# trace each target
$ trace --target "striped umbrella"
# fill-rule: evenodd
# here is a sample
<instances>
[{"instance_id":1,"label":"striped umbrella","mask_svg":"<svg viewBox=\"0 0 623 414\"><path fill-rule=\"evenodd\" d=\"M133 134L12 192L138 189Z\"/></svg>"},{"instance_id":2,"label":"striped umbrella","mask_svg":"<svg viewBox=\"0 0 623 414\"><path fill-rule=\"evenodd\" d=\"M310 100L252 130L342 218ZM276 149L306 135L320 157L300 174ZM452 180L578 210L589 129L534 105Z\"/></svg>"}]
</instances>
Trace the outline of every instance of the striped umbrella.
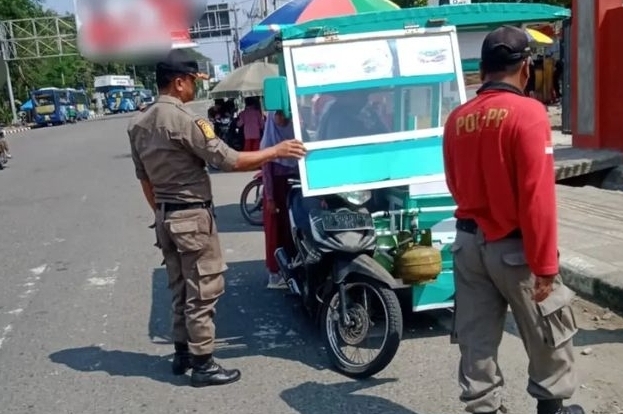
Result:
<instances>
[{"instance_id":1,"label":"striped umbrella","mask_svg":"<svg viewBox=\"0 0 623 414\"><path fill-rule=\"evenodd\" d=\"M275 32L286 26L293 25L317 19L371 12L393 10L400 9L397 5L388 0L291 0L276 10L259 23L253 30L241 38L240 42L240 46L243 51L269 37Z\"/></svg>"}]
</instances>

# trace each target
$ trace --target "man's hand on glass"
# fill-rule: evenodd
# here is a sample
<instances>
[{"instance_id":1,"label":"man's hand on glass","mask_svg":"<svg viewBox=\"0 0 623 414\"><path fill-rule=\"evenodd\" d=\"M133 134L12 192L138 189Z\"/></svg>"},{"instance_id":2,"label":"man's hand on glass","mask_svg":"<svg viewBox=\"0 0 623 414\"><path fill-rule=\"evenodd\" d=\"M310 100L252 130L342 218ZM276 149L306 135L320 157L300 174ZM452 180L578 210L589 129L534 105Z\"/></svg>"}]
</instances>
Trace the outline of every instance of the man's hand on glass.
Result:
<instances>
[{"instance_id":1,"label":"man's hand on glass","mask_svg":"<svg viewBox=\"0 0 623 414\"><path fill-rule=\"evenodd\" d=\"M276 152L278 158L290 158L299 159L305 156L306 152L305 148L302 142L294 139L289 139L279 143L275 146Z\"/></svg>"}]
</instances>

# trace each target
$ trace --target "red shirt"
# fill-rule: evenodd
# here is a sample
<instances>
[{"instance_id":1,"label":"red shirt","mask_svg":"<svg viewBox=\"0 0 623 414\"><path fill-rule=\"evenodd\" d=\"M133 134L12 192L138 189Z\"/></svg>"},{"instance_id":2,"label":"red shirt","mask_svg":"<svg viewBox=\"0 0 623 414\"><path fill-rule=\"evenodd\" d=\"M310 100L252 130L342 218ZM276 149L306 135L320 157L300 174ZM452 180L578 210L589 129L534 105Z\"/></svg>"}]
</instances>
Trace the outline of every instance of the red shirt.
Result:
<instances>
[{"instance_id":1,"label":"red shirt","mask_svg":"<svg viewBox=\"0 0 623 414\"><path fill-rule=\"evenodd\" d=\"M481 91L477 97L454 110L449 116L445 126L443 148L446 178L449 189L457 204L456 219L474 219L484 235L486 241L495 241L503 238L516 229L521 230L526 258L531 271L538 276L552 276L558 273L557 219L553 151L549 118L542 104L536 100L511 91L512 87L498 84Z\"/></svg>"}]
</instances>

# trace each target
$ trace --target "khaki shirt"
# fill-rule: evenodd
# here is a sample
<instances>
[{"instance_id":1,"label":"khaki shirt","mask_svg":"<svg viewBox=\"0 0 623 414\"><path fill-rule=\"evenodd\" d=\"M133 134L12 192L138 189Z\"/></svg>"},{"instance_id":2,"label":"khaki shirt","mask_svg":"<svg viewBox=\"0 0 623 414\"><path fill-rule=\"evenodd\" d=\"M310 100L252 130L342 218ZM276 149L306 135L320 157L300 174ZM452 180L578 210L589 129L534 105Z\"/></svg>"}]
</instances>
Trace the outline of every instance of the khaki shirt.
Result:
<instances>
[{"instance_id":1,"label":"khaki shirt","mask_svg":"<svg viewBox=\"0 0 623 414\"><path fill-rule=\"evenodd\" d=\"M157 203L188 203L208 201L212 199L211 180L205 169L207 162L217 166L226 171L231 171L235 166L239 153L232 149L216 136L210 123L194 113L178 99L168 96L160 96L153 105L133 118L128 127L132 157L135 167L136 177L141 180L147 180L152 184Z\"/></svg>"}]
</instances>

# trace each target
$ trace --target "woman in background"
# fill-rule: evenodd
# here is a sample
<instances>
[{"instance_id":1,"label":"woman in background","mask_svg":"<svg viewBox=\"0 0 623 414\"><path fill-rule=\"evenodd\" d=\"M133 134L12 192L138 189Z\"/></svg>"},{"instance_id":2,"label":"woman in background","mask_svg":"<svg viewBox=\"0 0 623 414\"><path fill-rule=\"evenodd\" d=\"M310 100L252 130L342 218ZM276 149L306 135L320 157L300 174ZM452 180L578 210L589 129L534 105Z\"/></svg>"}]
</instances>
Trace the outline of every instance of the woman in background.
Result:
<instances>
[{"instance_id":1,"label":"woman in background","mask_svg":"<svg viewBox=\"0 0 623 414\"><path fill-rule=\"evenodd\" d=\"M238 117L237 125L239 128L243 128L245 142L244 147L244 151L257 151L260 145L260 141L262 137L262 132L264 125L264 118L256 98L245 98L245 108L240 113Z\"/></svg>"},{"instance_id":2,"label":"woman in background","mask_svg":"<svg viewBox=\"0 0 623 414\"><path fill-rule=\"evenodd\" d=\"M290 258L296 253L290 233L290 227L287 206L288 178L298 177L297 160L277 159L275 161L269 162L262 167L264 192L263 197L263 216L266 252L266 264L269 275L267 288L272 289L287 287L280 272L274 253L277 248L283 247ZM260 145L260 149L271 147L285 140L294 138L294 130L290 119L286 118L281 111L268 113L264 133Z\"/></svg>"}]
</instances>

